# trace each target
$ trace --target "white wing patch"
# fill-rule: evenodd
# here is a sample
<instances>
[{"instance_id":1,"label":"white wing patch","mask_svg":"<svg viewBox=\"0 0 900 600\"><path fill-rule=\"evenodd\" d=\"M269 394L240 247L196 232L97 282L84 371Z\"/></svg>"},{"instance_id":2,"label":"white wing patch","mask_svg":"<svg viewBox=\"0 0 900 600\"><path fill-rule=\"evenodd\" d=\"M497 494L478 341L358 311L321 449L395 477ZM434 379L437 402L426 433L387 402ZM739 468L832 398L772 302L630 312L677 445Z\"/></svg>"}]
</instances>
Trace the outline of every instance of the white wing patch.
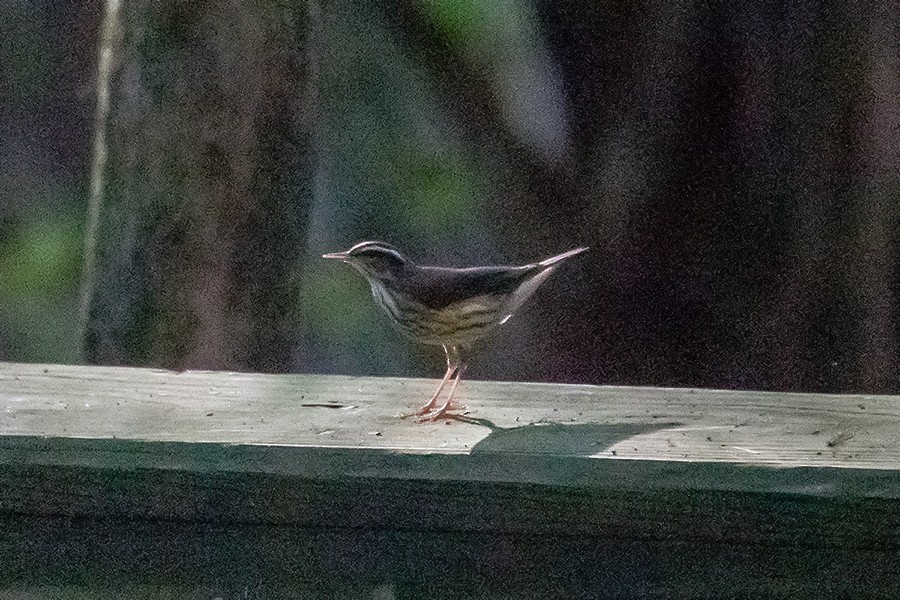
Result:
<instances>
[{"instance_id":1,"label":"white wing patch","mask_svg":"<svg viewBox=\"0 0 900 600\"><path fill-rule=\"evenodd\" d=\"M522 283L512 294L506 309L510 312L510 316L536 291L538 287L544 283L550 275L554 272L556 267L549 267ZM510 318L507 315L506 319Z\"/></svg>"}]
</instances>

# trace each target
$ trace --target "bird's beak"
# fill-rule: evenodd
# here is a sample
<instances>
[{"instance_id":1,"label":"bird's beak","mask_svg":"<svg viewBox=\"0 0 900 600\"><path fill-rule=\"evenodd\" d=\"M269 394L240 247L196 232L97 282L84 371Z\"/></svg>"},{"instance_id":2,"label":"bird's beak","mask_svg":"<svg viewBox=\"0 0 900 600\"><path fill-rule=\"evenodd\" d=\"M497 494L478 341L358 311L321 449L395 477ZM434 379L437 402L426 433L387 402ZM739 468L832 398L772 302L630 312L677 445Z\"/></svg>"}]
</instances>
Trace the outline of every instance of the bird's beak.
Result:
<instances>
[{"instance_id":1,"label":"bird's beak","mask_svg":"<svg viewBox=\"0 0 900 600\"><path fill-rule=\"evenodd\" d=\"M347 260L348 256L347 252L339 252L335 253L327 253L322 255L322 258L329 259L335 259L343 261Z\"/></svg>"}]
</instances>

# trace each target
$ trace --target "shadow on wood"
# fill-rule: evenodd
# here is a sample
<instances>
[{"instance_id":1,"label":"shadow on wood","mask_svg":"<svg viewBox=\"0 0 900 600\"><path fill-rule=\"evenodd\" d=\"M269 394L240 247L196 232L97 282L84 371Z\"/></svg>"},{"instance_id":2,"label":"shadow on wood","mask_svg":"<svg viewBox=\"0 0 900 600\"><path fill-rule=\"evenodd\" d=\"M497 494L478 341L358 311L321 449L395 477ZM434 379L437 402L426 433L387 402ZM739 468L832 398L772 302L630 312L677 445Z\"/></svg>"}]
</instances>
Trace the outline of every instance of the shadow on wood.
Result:
<instances>
[{"instance_id":1,"label":"shadow on wood","mask_svg":"<svg viewBox=\"0 0 900 600\"><path fill-rule=\"evenodd\" d=\"M567 424L548 422L503 428L497 426L487 419L458 417L458 420L487 427L491 433L472 448L472 452L500 453L504 452L577 456L593 456L619 443L639 435L677 426L681 423L635 424Z\"/></svg>"}]
</instances>

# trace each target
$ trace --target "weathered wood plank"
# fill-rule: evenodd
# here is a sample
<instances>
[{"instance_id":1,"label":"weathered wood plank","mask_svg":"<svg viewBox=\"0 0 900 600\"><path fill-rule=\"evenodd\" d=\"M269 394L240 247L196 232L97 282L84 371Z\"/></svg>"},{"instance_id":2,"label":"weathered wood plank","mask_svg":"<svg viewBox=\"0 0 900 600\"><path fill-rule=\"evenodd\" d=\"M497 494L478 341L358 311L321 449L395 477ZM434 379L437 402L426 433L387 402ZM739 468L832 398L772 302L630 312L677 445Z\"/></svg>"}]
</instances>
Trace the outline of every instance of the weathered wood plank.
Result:
<instances>
[{"instance_id":1,"label":"weathered wood plank","mask_svg":"<svg viewBox=\"0 0 900 600\"><path fill-rule=\"evenodd\" d=\"M0 585L21 583L72 584L72 573L83 573L86 581L114 585L103 574L122 571L130 582L239 590L265 580L268 589L351 589L388 582L409 597L547 597L550 591L623 597L740 596L745 590L807 598L830 594L893 598L900 590L894 574L900 566L900 398L881 396L834 396L477 382L465 382L459 394L470 410L467 420L420 424L399 418L430 394L434 381L323 376L283 376L42 365L0 364L0 559ZM168 577L169 568L192 577ZM435 588L432 581L455 579Z\"/></svg>"},{"instance_id":2,"label":"weathered wood plank","mask_svg":"<svg viewBox=\"0 0 900 600\"><path fill-rule=\"evenodd\" d=\"M460 385L459 398L468 406L470 422L454 421L422 424L398 418L429 396L434 380L297 375L261 375L219 372L173 372L147 369L0 364L0 435L303 446L329 448L379 449L416 454L522 453L683 462L719 462L750 465L836 467L900 471L900 396L816 395L650 388L627 388L467 381Z\"/></svg>"}]
</instances>

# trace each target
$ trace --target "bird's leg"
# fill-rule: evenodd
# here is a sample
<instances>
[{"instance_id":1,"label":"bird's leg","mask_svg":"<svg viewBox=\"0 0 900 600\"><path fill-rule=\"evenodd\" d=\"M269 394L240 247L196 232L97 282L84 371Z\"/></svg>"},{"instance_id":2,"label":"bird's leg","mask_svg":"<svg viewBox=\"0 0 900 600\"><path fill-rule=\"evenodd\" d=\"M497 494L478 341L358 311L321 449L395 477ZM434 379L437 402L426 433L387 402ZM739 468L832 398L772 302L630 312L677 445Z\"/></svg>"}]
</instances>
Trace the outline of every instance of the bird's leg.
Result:
<instances>
[{"instance_id":1,"label":"bird's leg","mask_svg":"<svg viewBox=\"0 0 900 600\"><path fill-rule=\"evenodd\" d=\"M448 371L450 370L452 365L455 364L451 360L451 354L446 345L442 345L443 350L444 348L446 361ZM454 346L453 353L457 361L458 359L456 349Z\"/></svg>"},{"instance_id":2,"label":"bird's leg","mask_svg":"<svg viewBox=\"0 0 900 600\"><path fill-rule=\"evenodd\" d=\"M455 369L449 366L443 378L434 394L428 403L423 406L413 414L420 416L429 412L437 405L437 401L440 396L441 392L453 374Z\"/></svg>"},{"instance_id":3,"label":"bird's leg","mask_svg":"<svg viewBox=\"0 0 900 600\"><path fill-rule=\"evenodd\" d=\"M444 404L432 415L427 416L422 420L436 420L446 415L448 411L464 407L455 406L453 403L453 398L458 385L466 366L462 361L457 347L453 346L447 354L448 362L448 368L452 368L455 376L450 391Z\"/></svg>"},{"instance_id":4,"label":"bird's leg","mask_svg":"<svg viewBox=\"0 0 900 600\"><path fill-rule=\"evenodd\" d=\"M413 415L420 416L429 412L437 405L437 401L443 389L456 369L456 365L451 360L451 356L450 352L446 346L442 346L445 352L447 364L447 369L443 378L429 402L416 411ZM454 349L454 355L456 354L455 347Z\"/></svg>"},{"instance_id":5,"label":"bird's leg","mask_svg":"<svg viewBox=\"0 0 900 600\"><path fill-rule=\"evenodd\" d=\"M448 411L459 409L464 407L453 405L453 397L466 365L461 363L455 368L455 377L446 401L433 415L426 416L423 420L428 420L432 421L437 420L446 415Z\"/></svg>"}]
</instances>

